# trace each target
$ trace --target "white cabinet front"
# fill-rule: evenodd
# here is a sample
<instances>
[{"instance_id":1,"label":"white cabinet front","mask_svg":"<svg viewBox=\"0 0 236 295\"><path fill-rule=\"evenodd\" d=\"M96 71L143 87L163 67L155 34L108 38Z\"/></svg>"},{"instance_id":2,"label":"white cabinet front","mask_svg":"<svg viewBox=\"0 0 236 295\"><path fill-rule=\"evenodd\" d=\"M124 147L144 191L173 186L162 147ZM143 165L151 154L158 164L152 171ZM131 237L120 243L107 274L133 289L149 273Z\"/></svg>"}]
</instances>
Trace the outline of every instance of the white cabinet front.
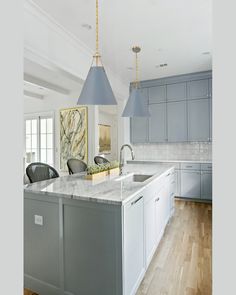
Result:
<instances>
[{"instance_id":1,"label":"white cabinet front","mask_svg":"<svg viewBox=\"0 0 236 295\"><path fill-rule=\"evenodd\" d=\"M157 230L156 229L156 198L155 196L147 202L144 206L145 226L145 253L146 263L146 267L148 266L151 260L155 250L156 246L156 236L155 234Z\"/></svg>"},{"instance_id":2,"label":"white cabinet front","mask_svg":"<svg viewBox=\"0 0 236 295\"><path fill-rule=\"evenodd\" d=\"M144 209L143 204L144 200L143 195L138 195L133 201L124 206L124 272L123 276L124 280L124 294L129 295L134 294L140 282L145 271L144 252Z\"/></svg>"}]
</instances>

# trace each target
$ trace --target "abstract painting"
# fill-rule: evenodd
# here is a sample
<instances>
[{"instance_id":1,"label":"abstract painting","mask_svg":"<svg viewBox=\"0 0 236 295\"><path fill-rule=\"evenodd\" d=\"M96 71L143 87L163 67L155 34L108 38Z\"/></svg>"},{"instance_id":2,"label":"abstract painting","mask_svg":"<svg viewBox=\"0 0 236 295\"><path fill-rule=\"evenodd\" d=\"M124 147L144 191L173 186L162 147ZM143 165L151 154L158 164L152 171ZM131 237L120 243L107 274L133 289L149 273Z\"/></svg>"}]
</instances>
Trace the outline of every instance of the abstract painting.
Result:
<instances>
[{"instance_id":1,"label":"abstract painting","mask_svg":"<svg viewBox=\"0 0 236 295\"><path fill-rule=\"evenodd\" d=\"M107 125L99 124L99 153L103 153L108 154L106 153L111 153L111 126Z\"/></svg>"},{"instance_id":2,"label":"abstract painting","mask_svg":"<svg viewBox=\"0 0 236 295\"><path fill-rule=\"evenodd\" d=\"M78 108L73 108L60 110L60 169L63 171L67 171L67 160L71 158L76 158L81 160L87 163L88 153L88 149L87 126L87 107L76 107Z\"/></svg>"}]
</instances>

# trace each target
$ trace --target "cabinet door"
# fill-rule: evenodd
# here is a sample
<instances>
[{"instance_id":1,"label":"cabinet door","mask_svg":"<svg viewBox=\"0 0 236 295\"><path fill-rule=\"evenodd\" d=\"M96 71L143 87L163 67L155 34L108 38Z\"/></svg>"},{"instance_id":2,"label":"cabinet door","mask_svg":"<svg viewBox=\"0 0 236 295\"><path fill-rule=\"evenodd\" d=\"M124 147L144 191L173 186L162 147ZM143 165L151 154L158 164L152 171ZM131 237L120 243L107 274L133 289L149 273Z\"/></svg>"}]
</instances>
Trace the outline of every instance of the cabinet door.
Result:
<instances>
[{"instance_id":1,"label":"cabinet door","mask_svg":"<svg viewBox=\"0 0 236 295\"><path fill-rule=\"evenodd\" d=\"M210 118L210 120L209 118L210 122L210 141L212 141L212 99L209 99L209 108L210 116L209 114Z\"/></svg>"},{"instance_id":2,"label":"cabinet door","mask_svg":"<svg viewBox=\"0 0 236 295\"><path fill-rule=\"evenodd\" d=\"M200 171L192 171L188 170L190 171L181 171L181 197L188 198L200 198L201 194L201 178Z\"/></svg>"},{"instance_id":3,"label":"cabinet door","mask_svg":"<svg viewBox=\"0 0 236 295\"><path fill-rule=\"evenodd\" d=\"M166 119L166 103L160 103L162 104L157 104L149 105L150 116L149 119L149 142L163 142L167 141Z\"/></svg>"},{"instance_id":4,"label":"cabinet door","mask_svg":"<svg viewBox=\"0 0 236 295\"><path fill-rule=\"evenodd\" d=\"M210 78L209 81L209 96L212 97L212 78Z\"/></svg>"},{"instance_id":5,"label":"cabinet door","mask_svg":"<svg viewBox=\"0 0 236 295\"><path fill-rule=\"evenodd\" d=\"M198 100L194 100L188 101L188 140L191 141L209 141L210 139L210 118L209 103L209 99L202 99Z\"/></svg>"},{"instance_id":6,"label":"cabinet door","mask_svg":"<svg viewBox=\"0 0 236 295\"><path fill-rule=\"evenodd\" d=\"M201 198L204 199L208 200L212 200L212 173L210 172L202 172L201 177Z\"/></svg>"},{"instance_id":7,"label":"cabinet door","mask_svg":"<svg viewBox=\"0 0 236 295\"><path fill-rule=\"evenodd\" d=\"M185 82L183 83L179 83L171 84L167 85L167 102L170 101L175 101L186 100L187 96L187 83Z\"/></svg>"},{"instance_id":8,"label":"cabinet door","mask_svg":"<svg viewBox=\"0 0 236 295\"><path fill-rule=\"evenodd\" d=\"M192 99L207 98L209 97L209 90L208 79L202 79L200 80L192 81L188 82L187 86L188 88L188 99Z\"/></svg>"},{"instance_id":9,"label":"cabinet door","mask_svg":"<svg viewBox=\"0 0 236 295\"><path fill-rule=\"evenodd\" d=\"M148 120L147 118L139 117L134 117L130 119L131 125L131 142L134 143L146 143L148 139Z\"/></svg>"},{"instance_id":10,"label":"cabinet door","mask_svg":"<svg viewBox=\"0 0 236 295\"><path fill-rule=\"evenodd\" d=\"M150 87L149 90L149 104L155 103L159 103L166 102L166 85L162 85L160 86Z\"/></svg>"},{"instance_id":11,"label":"cabinet door","mask_svg":"<svg viewBox=\"0 0 236 295\"><path fill-rule=\"evenodd\" d=\"M163 225L164 216L163 207L164 209L163 202L163 192L162 189L156 197L155 200L155 236L155 246L157 247L158 244L161 238L161 233Z\"/></svg>"},{"instance_id":12,"label":"cabinet door","mask_svg":"<svg viewBox=\"0 0 236 295\"><path fill-rule=\"evenodd\" d=\"M148 201L144 206L145 229L145 255L146 267L148 266L154 253L155 249L155 207L156 203L155 200L156 198L154 197Z\"/></svg>"},{"instance_id":13,"label":"cabinet door","mask_svg":"<svg viewBox=\"0 0 236 295\"><path fill-rule=\"evenodd\" d=\"M187 103L186 101L183 101L179 102L173 102L167 103L167 127L168 141L171 142L182 142L187 141Z\"/></svg>"},{"instance_id":14,"label":"cabinet door","mask_svg":"<svg viewBox=\"0 0 236 295\"><path fill-rule=\"evenodd\" d=\"M130 139L132 143L146 143L148 140L148 118L146 117L134 117L130 119ZM147 88L142 88L141 91L142 95L145 100L145 104L148 104L148 95Z\"/></svg>"},{"instance_id":15,"label":"cabinet door","mask_svg":"<svg viewBox=\"0 0 236 295\"><path fill-rule=\"evenodd\" d=\"M127 204L124 208L124 277L124 283L125 295L133 294L141 277L144 272L144 229L144 215L143 200L143 196L137 196L133 201Z\"/></svg>"}]
</instances>

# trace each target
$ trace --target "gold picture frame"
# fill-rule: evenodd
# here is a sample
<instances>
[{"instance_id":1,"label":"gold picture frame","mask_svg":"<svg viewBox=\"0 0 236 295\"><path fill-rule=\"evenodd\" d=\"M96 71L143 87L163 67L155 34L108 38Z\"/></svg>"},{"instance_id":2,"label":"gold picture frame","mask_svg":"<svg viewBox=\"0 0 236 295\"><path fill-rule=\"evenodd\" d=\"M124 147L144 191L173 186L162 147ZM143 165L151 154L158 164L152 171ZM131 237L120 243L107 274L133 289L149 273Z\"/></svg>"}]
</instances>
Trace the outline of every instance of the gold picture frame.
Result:
<instances>
[{"instance_id":1,"label":"gold picture frame","mask_svg":"<svg viewBox=\"0 0 236 295\"><path fill-rule=\"evenodd\" d=\"M88 161L88 114L87 107L76 107L72 108L60 109L60 169L63 171L67 171L67 160L71 158L76 158L81 160L87 163Z\"/></svg>"},{"instance_id":2,"label":"gold picture frame","mask_svg":"<svg viewBox=\"0 0 236 295\"><path fill-rule=\"evenodd\" d=\"M111 152L111 125L99 124L99 154L110 154Z\"/></svg>"}]
</instances>

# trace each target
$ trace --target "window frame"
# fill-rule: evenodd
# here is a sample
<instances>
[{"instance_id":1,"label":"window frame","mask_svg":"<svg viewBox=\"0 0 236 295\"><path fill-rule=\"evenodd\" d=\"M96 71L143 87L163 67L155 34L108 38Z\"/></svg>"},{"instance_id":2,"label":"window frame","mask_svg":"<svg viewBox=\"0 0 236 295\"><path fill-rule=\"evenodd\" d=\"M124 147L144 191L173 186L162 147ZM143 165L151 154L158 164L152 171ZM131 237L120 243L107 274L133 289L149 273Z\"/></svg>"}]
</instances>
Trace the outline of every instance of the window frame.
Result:
<instances>
[{"instance_id":1,"label":"window frame","mask_svg":"<svg viewBox=\"0 0 236 295\"><path fill-rule=\"evenodd\" d=\"M41 162L41 131L40 120L43 119L47 119L51 118L52 120L52 143L53 147L52 148L53 154L52 159L53 163L51 164L54 168L55 164L55 156L56 152L55 141L55 112L53 111L50 111L46 112L28 113L24 114L24 154L23 158L24 166L24 170L28 164L27 165L25 157L26 155L26 121L29 120L37 120L37 145L38 161Z\"/></svg>"}]
</instances>

